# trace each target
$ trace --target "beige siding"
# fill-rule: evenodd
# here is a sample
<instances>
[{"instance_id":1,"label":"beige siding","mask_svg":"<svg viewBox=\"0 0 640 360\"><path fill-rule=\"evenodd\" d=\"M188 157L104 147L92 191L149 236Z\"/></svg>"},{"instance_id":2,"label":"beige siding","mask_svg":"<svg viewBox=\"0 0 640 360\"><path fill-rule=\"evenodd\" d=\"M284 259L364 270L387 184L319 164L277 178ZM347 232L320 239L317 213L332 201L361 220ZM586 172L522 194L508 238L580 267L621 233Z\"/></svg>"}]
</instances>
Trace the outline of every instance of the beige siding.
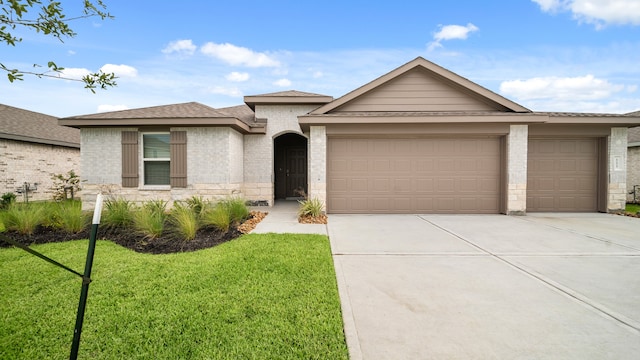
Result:
<instances>
[{"instance_id":1,"label":"beige siding","mask_svg":"<svg viewBox=\"0 0 640 360\"><path fill-rule=\"evenodd\" d=\"M370 91L335 110L339 112L370 111L492 111L496 109L472 96L471 94L456 87L422 69L414 69Z\"/></svg>"}]
</instances>

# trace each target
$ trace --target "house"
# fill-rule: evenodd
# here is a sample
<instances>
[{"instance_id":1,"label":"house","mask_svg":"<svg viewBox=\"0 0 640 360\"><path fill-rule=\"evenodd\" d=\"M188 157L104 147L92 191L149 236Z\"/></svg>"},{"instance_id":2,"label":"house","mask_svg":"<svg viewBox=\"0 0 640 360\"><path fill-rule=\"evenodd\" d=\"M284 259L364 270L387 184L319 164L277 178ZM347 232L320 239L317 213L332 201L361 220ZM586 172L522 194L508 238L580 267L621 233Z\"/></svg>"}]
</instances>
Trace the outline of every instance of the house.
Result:
<instances>
[{"instance_id":1,"label":"house","mask_svg":"<svg viewBox=\"0 0 640 360\"><path fill-rule=\"evenodd\" d=\"M627 202L640 202L640 127L636 127L628 129L628 139L627 162L627 187L628 193ZM640 116L640 111L628 114L631 116Z\"/></svg>"},{"instance_id":2,"label":"house","mask_svg":"<svg viewBox=\"0 0 640 360\"><path fill-rule=\"evenodd\" d=\"M89 209L98 191L112 191L131 200L160 199L175 201L198 195L208 199L237 194L256 204L272 205L275 199L297 198L300 189L325 202L328 213L492 213L521 214L538 211L616 212L624 209L627 188L626 175L627 127L640 124L640 117L632 115L534 112L433 63L419 57L339 98L296 91L289 91L244 97L244 105L215 109L195 102L64 118L59 124L81 129L81 170L85 181L83 199Z\"/></svg>"},{"instance_id":3,"label":"house","mask_svg":"<svg viewBox=\"0 0 640 360\"><path fill-rule=\"evenodd\" d=\"M52 200L54 192L52 176L58 174L65 174L72 170L79 174L80 166L80 130L58 125L58 119L52 116L0 104L0 195L10 192L18 195L16 200Z\"/></svg>"}]
</instances>

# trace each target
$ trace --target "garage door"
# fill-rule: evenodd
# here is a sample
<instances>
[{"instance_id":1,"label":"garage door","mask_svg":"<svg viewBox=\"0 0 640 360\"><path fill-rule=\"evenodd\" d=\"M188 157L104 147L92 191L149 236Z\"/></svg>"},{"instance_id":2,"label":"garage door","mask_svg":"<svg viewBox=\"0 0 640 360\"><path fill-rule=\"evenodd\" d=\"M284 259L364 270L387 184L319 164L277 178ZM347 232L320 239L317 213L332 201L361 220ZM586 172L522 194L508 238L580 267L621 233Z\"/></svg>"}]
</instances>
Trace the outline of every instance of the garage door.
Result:
<instances>
[{"instance_id":1,"label":"garage door","mask_svg":"<svg viewBox=\"0 0 640 360\"><path fill-rule=\"evenodd\" d=\"M527 211L534 212L597 212L598 178L598 139L582 139L529 139L528 151Z\"/></svg>"},{"instance_id":2,"label":"garage door","mask_svg":"<svg viewBox=\"0 0 640 360\"><path fill-rule=\"evenodd\" d=\"M496 213L500 212L501 174L501 140L497 137L467 138L352 138L330 137L328 141L327 192L327 208L330 213Z\"/></svg>"}]
</instances>

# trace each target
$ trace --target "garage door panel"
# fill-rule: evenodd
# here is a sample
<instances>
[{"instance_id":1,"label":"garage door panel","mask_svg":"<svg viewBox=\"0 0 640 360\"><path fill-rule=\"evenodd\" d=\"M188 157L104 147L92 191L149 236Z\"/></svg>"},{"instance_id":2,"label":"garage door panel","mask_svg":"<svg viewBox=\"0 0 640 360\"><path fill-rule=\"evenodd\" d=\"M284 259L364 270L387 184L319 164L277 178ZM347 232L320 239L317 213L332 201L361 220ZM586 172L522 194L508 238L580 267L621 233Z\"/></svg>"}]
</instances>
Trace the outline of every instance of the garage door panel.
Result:
<instances>
[{"instance_id":1,"label":"garage door panel","mask_svg":"<svg viewBox=\"0 0 640 360\"><path fill-rule=\"evenodd\" d=\"M559 211L597 211L598 171L598 139L592 138L582 138L580 139L529 139L528 163L527 212L546 211L550 212Z\"/></svg>"},{"instance_id":2,"label":"garage door panel","mask_svg":"<svg viewBox=\"0 0 640 360\"><path fill-rule=\"evenodd\" d=\"M501 166L500 141L498 137L446 139L442 138L353 138L333 138L329 137L328 163L332 164L340 158L346 166L328 166L327 204L329 212L340 213L376 212L387 213L499 213L500 202ZM353 140L357 145L348 145ZM370 152L362 152L367 147Z\"/></svg>"}]
</instances>

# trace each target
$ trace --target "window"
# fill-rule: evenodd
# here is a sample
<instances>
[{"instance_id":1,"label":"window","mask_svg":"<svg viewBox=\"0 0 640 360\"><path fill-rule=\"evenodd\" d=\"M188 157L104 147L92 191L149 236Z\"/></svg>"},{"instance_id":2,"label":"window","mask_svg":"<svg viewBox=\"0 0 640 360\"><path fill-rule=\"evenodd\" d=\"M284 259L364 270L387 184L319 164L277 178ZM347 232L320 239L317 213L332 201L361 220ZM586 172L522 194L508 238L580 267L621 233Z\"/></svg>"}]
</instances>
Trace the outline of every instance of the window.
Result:
<instances>
[{"instance_id":1,"label":"window","mask_svg":"<svg viewBox=\"0 0 640 360\"><path fill-rule=\"evenodd\" d=\"M170 185L170 133L145 133L143 136L143 152L144 174L144 185Z\"/></svg>"}]
</instances>

